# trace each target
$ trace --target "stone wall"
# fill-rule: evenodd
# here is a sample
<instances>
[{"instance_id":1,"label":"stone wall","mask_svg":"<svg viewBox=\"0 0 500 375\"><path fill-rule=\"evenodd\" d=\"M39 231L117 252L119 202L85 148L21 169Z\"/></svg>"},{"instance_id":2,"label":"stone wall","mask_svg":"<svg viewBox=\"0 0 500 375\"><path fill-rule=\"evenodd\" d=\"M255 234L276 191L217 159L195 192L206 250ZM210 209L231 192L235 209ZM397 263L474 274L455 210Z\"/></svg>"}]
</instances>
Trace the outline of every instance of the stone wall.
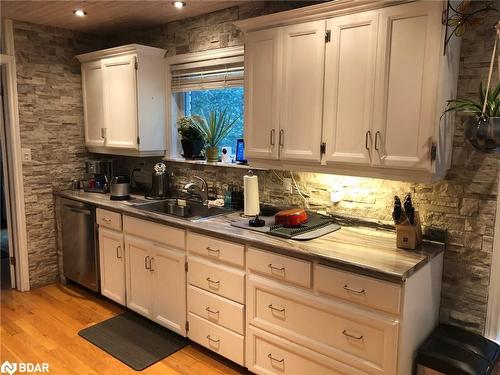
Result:
<instances>
[{"instance_id":1,"label":"stone wall","mask_svg":"<svg viewBox=\"0 0 500 375\"><path fill-rule=\"evenodd\" d=\"M476 332L483 332L485 326L497 193L497 181L498 161L496 156L475 152L464 140L463 118L456 117L453 156L453 165L444 181L432 184L420 184L373 179L295 172L294 177L309 206L314 209L324 209L332 213L347 214L390 222L394 195L403 195L408 192L412 193L426 231L435 228L446 229L448 233L447 246L445 254L442 296L441 320L465 327ZM168 49L170 54L190 52L218 46L222 47L241 43L241 36L227 23L238 17L239 8L232 8L215 14L163 26L137 35L140 39L128 39L128 42L142 41ZM493 27L498 19L493 13L484 17L482 26L467 32L463 39L462 46L458 96L476 98L480 82L486 80L494 39ZM212 187L212 191L222 193L229 183L240 185L246 170L170 163L169 168L173 176L172 183L174 189L180 189L194 174L203 177L210 181L217 181ZM296 191L292 193L284 191L282 177L291 177L291 171L257 171L260 181L261 197L263 201L284 205L304 205L304 201ZM120 158L119 164L123 170L142 161L146 172L138 179L147 183L155 159ZM340 202L333 204L330 199L331 192L338 192L341 198ZM472 6L480 6L479 1ZM498 76L495 72L495 85Z\"/></svg>"},{"instance_id":2,"label":"stone wall","mask_svg":"<svg viewBox=\"0 0 500 375\"><path fill-rule=\"evenodd\" d=\"M56 235L53 191L69 188L69 181L73 178L81 178L84 166L83 161L87 154L84 146L83 123L83 110L81 86L80 65L74 55L103 48L104 44L95 37L61 29L18 22L14 22L14 38L16 58L21 147L31 149L32 161L23 163L23 168L30 282L32 288L56 281L58 276L56 248Z\"/></svg>"}]
</instances>

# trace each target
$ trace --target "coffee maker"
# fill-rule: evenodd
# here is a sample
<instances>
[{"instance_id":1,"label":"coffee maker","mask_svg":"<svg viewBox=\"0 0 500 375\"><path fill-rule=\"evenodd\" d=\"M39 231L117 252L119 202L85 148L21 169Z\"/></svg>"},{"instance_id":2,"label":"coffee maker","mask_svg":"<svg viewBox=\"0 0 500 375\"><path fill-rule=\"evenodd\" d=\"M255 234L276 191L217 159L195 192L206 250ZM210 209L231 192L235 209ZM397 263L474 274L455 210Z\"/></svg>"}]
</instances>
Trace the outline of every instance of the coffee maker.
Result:
<instances>
[{"instance_id":1,"label":"coffee maker","mask_svg":"<svg viewBox=\"0 0 500 375\"><path fill-rule=\"evenodd\" d=\"M108 193L110 189L110 180L113 173L113 165L112 160L87 160L85 163L85 172L84 191L87 192Z\"/></svg>"}]
</instances>

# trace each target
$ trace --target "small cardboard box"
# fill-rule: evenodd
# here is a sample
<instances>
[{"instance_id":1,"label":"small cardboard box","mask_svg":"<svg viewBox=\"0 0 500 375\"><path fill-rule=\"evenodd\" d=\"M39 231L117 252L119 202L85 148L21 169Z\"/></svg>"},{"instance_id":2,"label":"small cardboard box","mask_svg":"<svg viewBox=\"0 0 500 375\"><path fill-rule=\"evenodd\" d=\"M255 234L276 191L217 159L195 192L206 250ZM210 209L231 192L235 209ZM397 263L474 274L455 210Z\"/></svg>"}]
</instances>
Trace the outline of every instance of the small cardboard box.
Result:
<instances>
[{"instance_id":1,"label":"small cardboard box","mask_svg":"<svg viewBox=\"0 0 500 375\"><path fill-rule=\"evenodd\" d=\"M409 249L415 249L422 241L422 233L420 219L418 211L415 211L415 221L414 226L410 224L406 218L404 221L396 225L397 245L398 248Z\"/></svg>"}]
</instances>

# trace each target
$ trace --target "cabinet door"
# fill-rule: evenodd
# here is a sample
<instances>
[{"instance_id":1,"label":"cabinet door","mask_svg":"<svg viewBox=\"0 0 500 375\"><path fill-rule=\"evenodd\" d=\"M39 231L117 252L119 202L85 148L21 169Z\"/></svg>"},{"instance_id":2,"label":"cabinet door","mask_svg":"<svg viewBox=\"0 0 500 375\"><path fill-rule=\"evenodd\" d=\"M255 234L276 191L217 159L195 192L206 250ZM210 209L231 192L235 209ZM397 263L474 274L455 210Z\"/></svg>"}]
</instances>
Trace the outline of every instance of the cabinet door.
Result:
<instances>
[{"instance_id":1,"label":"cabinet door","mask_svg":"<svg viewBox=\"0 0 500 375\"><path fill-rule=\"evenodd\" d=\"M278 138L280 142L280 159L287 160L320 161L320 150L322 126L323 86L325 38L325 21L316 21L290 26L283 28L283 80L281 118L280 125L281 129Z\"/></svg>"},{"instance_id":2,"label":"cabinet door","mask_svg":"<svg viewBox=\"0 0 500 375\"><path fill-rule=\"evenodd\" d=\"M136 55L128 55L102 59L103 80L104 94L104 107L106 130L106 147L131 148L137 149L137 94L136 59Z\"/></svg>"},{"instance_id":3,"label":"cabinet door","mask_svg":"<svg viewBox=\"0 0 500 375\"><path fill-rule=\"evenodd\" d=\"M96 62L90 62L82 64L81 68L82 78L82 84L84 108L85 134L85 144L88 146L104 146L104 139L102 129L105 128L103 104L103 82L101 65L100 60Z\"/></svg>"},{"instance_id":4,"label":"cabinet door","mask_svg":"<svg viewBox=\"0 0 500 375\"><path fill-rule=\"evenodd\" d=\"M126 289L124 252L123 241L123 233L101 227L99 229L100 270L101 282L101 293L107 297L122 305L126 305Z\"/></svg>"},{"instance_id":5,"label":"cabinet door","mask_svg":"<svg viewBox=\"0 0 500 375\"><path fill-rule=\"evenodd\" d=\"M431 169L431 158L430 158L435 117L437 92L436 83L439 78L439 59L442 52L441 37L441 26L442 2L425 1L384 8L381 11L379 45L380 54L378 64L376 91L377 102L375 115L374 154L374 163L381 166L411 169Z\"/></svg>"},{"instance_id":6,"label":"cabinet door","mask_svg":"<svg viewBox=\"0 0 500 375\"><path fill-rule=\"evenodd\" d=\"M279 98L281 86L281 68L282 54L281 49L280 28L247 33L245 44L245 153L247 158L278 159L278 154L279 110Z\"/></svg>"},{"instance_id":7,"label":"cabinet door","mask_svg":"<svg viewBox=\"0 0 500 375\"><path fill-rule=\"evenodd\" d=\"M143 240L127 235L125 236L126 258L127 302L127 307L147 317L151 316L151 275L150 266L151 254L150 250L152 245L151 242Z\"/></svg>"},{"instance_id":8,"label":"cabinet door","mask_svg":"<svg viewBox=\"0 0 500 375\"><path fill-rule=\"evenodd\" d=\"M152 282L153 319L159 324L184 336L186 335L185 325L186 317L186 293L185 252L163 246L153 245L151 264Z\"/></svg>"},{"instance_id":9,"label":"cabinet door","mask_svg":"<svg viewBox=\"0 0 500 375\"><path fill-rule=\"evenodd\" d=\"M375 80L376 48L378 24L378 12L367 12L359 14L349 15L327 20L327 28L331 33L331 41L326 44L325 69L325 86L323 132L323 139L326 144L326 162L335 162L365 164L370 164L371 132L373 113L373 104Z\"/></svg>"}]
</instances>

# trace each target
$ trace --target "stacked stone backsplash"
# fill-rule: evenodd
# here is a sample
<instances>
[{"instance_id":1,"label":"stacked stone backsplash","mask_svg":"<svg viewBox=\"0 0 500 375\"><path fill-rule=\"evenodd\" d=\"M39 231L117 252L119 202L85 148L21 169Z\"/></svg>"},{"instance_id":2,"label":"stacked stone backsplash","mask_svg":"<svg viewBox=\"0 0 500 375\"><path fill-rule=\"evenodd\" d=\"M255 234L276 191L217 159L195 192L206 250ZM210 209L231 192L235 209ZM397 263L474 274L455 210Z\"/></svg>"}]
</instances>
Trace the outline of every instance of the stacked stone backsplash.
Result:
<instances>
[{"instance_id":1,"label":"stacked stone backsplash","mask_svg":"<svg viewBox=\"0 0 500 375\"><path fill-rule=\"evenodd\" d=\"M483 332L485 327L497 194L498 157L476 152L464 140L463 118L457 115L453 145L453 165L444 181L427 184L298 172L293 173L295 180L311 209L322 209L334 214L345 214L390 222L394 195L403 195L410 192L419 211L425 231L434 228L444 229L448 232L444 265L441 313L441 320L462 326L477 332ZM241 44L241 35L226 23L237 17L241 7L222 11L220 21L216 22L216 13L198 18L167 25L128 37L127 42L139 41L169 49L170 54L190 52L210 48L214 45L219 47ZM479 83L486 80L494 39L494 26L498 18L493 12L484 17L482 25L466 33L462 41L461 61L458 97L477 98ZM227 168L168 162L173 188L178 191L195 174L211 182L215 190L221 193L230 184L242 185L245 169ZM256 171L260 184L260 194L262 201L285 206L302 206L305 202L295 189L292 193L285 190L282 178L291 178L291 171ZM152 166L157 159L143 159L145 172L138 179L149 183ZM119 165L125 169L141 160L134 158L120 158ZM337 203L331 203L332 192L341 200ZM496 70L494 74L496 85L498 74ZM481 6L481 2L475 2L473 6ZM213 30L205 26L215 24ZM224 38L229 31L229 42Z\"/></svg>"},{"instance_id":2,"label":"stacked stone backsplash","mask_svg":"<svg viewBox=\"0 0 500 375\"><path fill-rule=\"evenodd\" d=\"M87 155L84 145L83 124L83 110L80 69L80 64L74 55L103 48L104 43L94 36L82 34L62 29L25 23L15 21L14 26L14 40L16 55L17 79L21 147L31 149L32 161L23 163L24 192L26 216L30 286L35 287L48 284L57 280L56 229L53 191L68 189L71 178L82 178L84 165L83 161Z\"/></svg>"}]
</instances>

